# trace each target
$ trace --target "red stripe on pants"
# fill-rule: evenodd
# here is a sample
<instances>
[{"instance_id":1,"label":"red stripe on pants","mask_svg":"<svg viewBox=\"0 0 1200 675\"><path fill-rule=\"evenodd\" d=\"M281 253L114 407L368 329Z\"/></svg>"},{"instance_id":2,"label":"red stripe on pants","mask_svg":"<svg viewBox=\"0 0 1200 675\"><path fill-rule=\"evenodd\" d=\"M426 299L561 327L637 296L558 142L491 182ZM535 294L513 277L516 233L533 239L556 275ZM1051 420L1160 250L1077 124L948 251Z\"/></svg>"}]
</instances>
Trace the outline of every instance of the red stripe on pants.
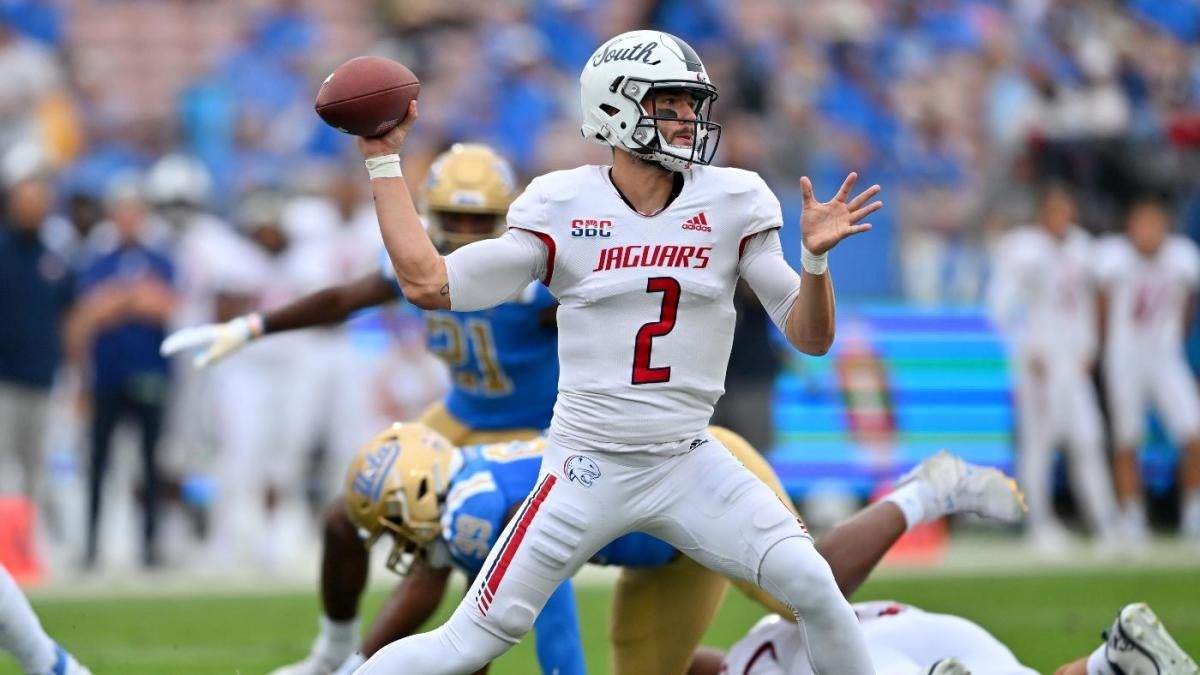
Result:
<instances>
[{"instance_id":1,"label":"red stripe on pants","mask_svg":"<svg viewBox=\"0 0 1200 675\"><path fill-rule=\"evenodd\" d=\"M519 548L526 532L557 479L556 475L550 474L539 490L533 497L528 507L518 522L511 537L501 552L496 565L484 583L485 596L481 608L482 613L486 615L487 608L491 603L491 598L495 597L501 582L513 557Z\"/></svg>"}]
</instances>

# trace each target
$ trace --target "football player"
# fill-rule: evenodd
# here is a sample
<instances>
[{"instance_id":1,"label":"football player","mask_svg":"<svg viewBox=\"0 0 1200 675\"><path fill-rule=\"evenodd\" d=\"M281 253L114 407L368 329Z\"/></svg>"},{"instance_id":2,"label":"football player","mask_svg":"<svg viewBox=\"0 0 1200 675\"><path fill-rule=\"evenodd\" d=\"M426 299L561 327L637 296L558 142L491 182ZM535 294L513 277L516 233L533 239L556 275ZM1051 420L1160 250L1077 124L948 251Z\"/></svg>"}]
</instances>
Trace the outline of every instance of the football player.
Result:
<instances>
[{"instance_id":1,"label":"football player","mask_svg":"<svg viewBox=\"0 0 1200 675\"><path fill-rule=\"evenodd\" d=\"M291 378L313 357L313 335L297 334L285 339L257 344L207 375L216 455L211 466L219 498L214 501L206 554L208 565L224 569L252 557L261 568L270 569L279 558L277 519L283 505L299 500L303 483L303 455L317 435L305 424L313 389L307 378ZM251 246L241 252L226 251L225 271L210 278L218 319L232 319L248 309L281 307L312 286L306 283L312 261L283 226L284 197L270 190L250 191L238 204L235 221ZM263 410L274 410L278 414L263 416Z\"/></svg>"},{"instance_id":2,"label":"football player","mask_svg":"<svg viewBox=\"0 0 1200 675\"><path fill-rule=\"evenodd\" d=\"M428 347L447 361L452 373L452 387L443 401L430 407L419 420L458 445L533 438L549 424L558 379L557 334L554 324L555 300L541 284L529 283L506 302L493 310L467 313L427 311ZM430 238L438 250L448 253L469 242L495 236L504 229L503 215L515 194L515 177L507 161L486 145L457 144L435 159L421 194ZM325 288L263 314L253 313L226 322L183 329L168 337L161 346L166 355L198 348L193 364L206 367L263 337L296 329L341 323L355 311L395 301L403 297L387 257L381 269L351 283ZM322 579L338 579L337 585L323 584L320 644L328 646L332 658L314 661L294 673L328 673L337 667L358 641L357 600L367 581L368 560L339 497L332 500L324 515Z\"/></svg>"},{"instance_id":3,"label":"football player","mask_svg":"<svg viewBox=\"0 0 1200 675\"><path fill-rule=\"evenodd\" d=\"M348 673L388 642L413 633L433 614L444 594L452 565L475 578L506 524L522 506L522 500L537 480L545 439L456 449L426 426L395 425L361 449L347 476L346 507L368 547L387 535L392 537L388 566L405 575L400 592L394 594L369 631L359 654L348 658L338 673ZM972 512L1013 522L1021 516L1022 501L1012 481L998 471L971 466L945 452L930 458L901 480L896 491L825 536L818 548L829 559L836 580L848 592L856 587L887 550L910 526L954 512ZM660 586L633 582L651 595L649 605L628 604L629 593L619 594L613 610L614 623L643 629L613 634L615 655L636 645L620 643L622 637L639 645L637 665L627 656L613 664L615 672L683 673L722 599L727 583L720 577L715 587L705 578L675 564L686 557L655 537L629 533L601 549L591 563L624 566L623 574L662 570ZM535 625L539 660L544 673L569 673L581 646L568 583L554 593ZM758 453L743 438L726 429L711 427L709 432L786 501L777 477ZM754 585L742 589L774 611L784 610ZM671 611L677 605L698 613L698 617ZM589 467L580 465L571 471L587 474ZM657 650L650 641L672 645Z\"/></svg>"},{"instance_id":4,"label":"football player","mask_svg":"<svg viewBox=\"0 0 1200 675\"><path fill-rule=\"evenodd\" d=\"M1009 648L982 627L961 616L929 612L892 601L855 603L854 607L863 627L877 673L891 675L1036 675L1036 671L1020 664ZM1195 662L1179 647L1146 603L1133 603L1122 608L1105 636L1105 642L1089 655L1056 669L1056 675L1195 675L1200 672ZM707 648L698 651L687 675L811 675L804 631L772 614L759 621L727 654Z\"/></svg>"},{"instance_id":5,"label":"football player","mask_svg":"<svg viewBox=\"0 0 1200 675\"><path fill-rule=\"evenodd\" d=\"M1115 444L1114 476L1122 513L1122 525L1130 539L1143 542L1149 536L1136 451L1143 441L1145 416L1150 403L1158 411L1173 441L1183 452L1180 475L1181 526L1185 535L1200 542L1200 398L1182 344L1200 281L1200 255L1195 244L1185 236L1171 233L1169 214L1160 202L1142 199L1130 209L1125 236L1106 238L1097 262L1105 319L1105 378Z\"/></svg>"},{"instance_id":6,"label":"football player","mask_svg":"<svg viewBox=\"0 0 1200 675\"><path fill-rule=\"evenodd\" d=\"M357 140L369 171L381 232L407 299L423 308L475 311L496 305L539 278L558 299L560 382L540 480L456 613L440 628L393 643L375 654L361 672L468 673L495 659L522 638L553 591L608 542L630 531L643 531L661 538L708 568L762 587L804 620L819 671L849 675L872 672L861 628L799 518L705 430L724 381L734 327L733 289L743 276L792 345L810 354L824 354L834 339L834 297L825 254L841 240L870 228L859 221L882 206L876 185L851 199L856 174L850 174L831 202L818 203L807 178L802 179L803 278L784 261L778 231L783 222L779 202L758 174L711 166L721 127L708 117L717 92L696 52L681 39L656 31L632 31L608 40L587 62L580 77L584 137L613 148L613 164L550 173L535 179L508 210L509 229L500 238L470 244L445 257L429 244L400 172L399 151L418 114L414 101L403 124L384 136Z\"/></svg>"},{"instance_id":7,"label":"football player","mask_svg":"<svg viewBox=\"0 0 1200 675\"><path fill-rule=\"evenodd\" d=\"M1062 442L1069 456L1068 466L1074 494L1094 532L1110 544L1116 513L1111 481L1103 451L1104 435L1096 396L1090 374L1097 347L1094 291L1091 269L1094 245L1090 236L1074 224L1075 206L1073 199L1061 186L1049 186L1040 197L1038 225L1016 228L1000 242L988 297L989 313L1007 340L1015 379L1018 426L1018 478L1029 502L1028 533L1032 544L1051 553L1061 548L1065 534L1053 514L1052 491L1054 449Z\"/></svg>"},{"instance_id":8,"label":"football player","mask_svg":"<svg viewBox=\"0 0 1200 675\"><path fill-rule=\"evenodd\" d=\"M6 569L0 564L0 648L8 652L15 658L26 675L91 675L90 671L47 634L26 598Z\"/></svg>"}]
</instances>

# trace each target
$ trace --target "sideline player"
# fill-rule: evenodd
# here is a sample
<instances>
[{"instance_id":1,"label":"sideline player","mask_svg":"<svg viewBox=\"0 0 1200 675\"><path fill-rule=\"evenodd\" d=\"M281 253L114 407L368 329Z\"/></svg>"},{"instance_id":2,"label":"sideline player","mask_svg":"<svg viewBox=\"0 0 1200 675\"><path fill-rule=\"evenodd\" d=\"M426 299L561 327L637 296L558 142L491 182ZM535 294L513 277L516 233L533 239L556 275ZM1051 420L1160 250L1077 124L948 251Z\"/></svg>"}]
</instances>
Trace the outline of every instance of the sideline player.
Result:
<instances>
[{"instance_id":1,"label":"sideline player","mask_svg":"<svg viewBox=\"0 0 1200 675\"><path fill-rule=\"evenodd\" d=\"M1159 412L1173 442L1181 449L1180 484L1181 527L1185 536L1200 541L1200 397L1184 352L1183 342L1200 279L1200 255L1195 244L1184 235L1172 234L1169 215L1162 203L1143 199L1132 206L1128 216L1125 236L1108 237L1101 247L1096 273L1103 291L1101 310L1105 316L1105 380L1115 444L1114 475L1125 534L1133 541L1145 542L1149 534L1136 451L1143 441L1147 408L1151 405Z\"/></svg>"},{"instance_id":2,"label":"sideline player","mask_svg":"<svg viewBox=\"0 0 1200 675\"><path fill-rule=\"evenodd\" d=\"M30 675L91 675L90 671L46 633L28 601L6 569L0 564L0 649L10 653L19 663L23 673Z\"/></svg>"},{"instance_id":3,"label":"sideline player","mask_svg":"<svg viewBox=\"0 0 1200 675\"><path fill-rule=\"evenodd\" d=\"M834 339L834 299L825 254L842 239L870 228L857 223L883 205L870 202L878 185L850 199L856 175L851 173L831 202L817 203L807 177L803 179L804 280L784 261L778 233L783 221L779 202L754 172L710 166L721 128L708 117L717 92L694 49L676 37L656 31L632 31L608 40L586 63L580 78L584 136L613 148L613 166L587 166L537 177L508 210L508 231L498 239L468 245L444 258L428 243L399 170L399 150L418 113L414 101L403 124L382 137L357 140L369 170L382 236L407 298L420 307L472 311L496 305L535 279L542 279L559 300L559 392L539 482L454 615L439 629L401 640L376 653L361 670L365 674L404 671L426 675L472 672L507 651L529 630L550 593L610 540L636 530L659 537L712 570L758 584L791 609L813 639L812 658L821 672L855 675L872 672L861 629L799 518L705 431L724 379L733 334L733 290L743 276L792 345L808 353L824 354Z\"/></svg>"},{"instance_id":4,"label":"sideline player","mask_svg":"<svg viewBox=\"0 0 1200 675\"><path fill-rule=\"evenodd\" d=\"M516 297L492 310L466 313L426 311L429 348L447 361L452 373L452 388L443 401L430 407L419 419L458 446L536 437L549 423L558 380L557 333L554 324L555 299L537 282L528 284ZM431 241L446 254L467 243L496 236L504 229L503 216L516 192L514 176L508 162L485 145L459 143L435 159L421 193ZM193 362L198 367L208 366L266 335L343 322L355 311L398 300L403 297L389 262L382 269L353 282L317 291L264 314L250 314L225 323L186 328L168 337L161 346L166 355L199 348ZM332 500L324 512L322 579L339 579L338 586L323 585L320 636L314 648L321 650L293 673L331 673L358 642L358 598L367 581L368 559L339 497Z\"/></svg>"},{"instance_id":5,"label":"sideline player","mask_svg":"<svg viewBox=\"0 0 1200 675\"><path fill-rule=\"evenodd\" d=\"M449 444L424 426L395 425L361 449L347 476L346 506L369 547L386 535L392 536L389 566L405 575L401 592L395 593L368 633L359 655L349 658L338 673L348 673L388 642L413 633L433 614L445 592L450 562L474 577L503 528L536 481L545 439L444 450ZM930 458L905 477L893 493L823 537L818 548L830 562L835 578L846 594L853 591L895 541L910 527L952 513L969 512L1013 522L1022 515L1022 501L1012 481L995 469L975 467L944 452ZM604 547L590 562L626 567L623 571L668 570L665 587L653 595L686 607L706 606L710 587L671 579L679 552L656 538L631 533ZM566 622L568 599L558 589L536 624L538 655L543 673L555 672L555 662L580 649L575 621ZM684 657L668 664L661 656L641 663L640 672L683 673L720 602L727 584L723 579L710 611L706 611L653 638L679 644ZM712 426L708 431L730 449L734 457L786 499L774 473L749 442L727 429ZM754 587L742 589L773 611L780 606ZM558 649L544 659L542 649L549 638ZM616 603L613 618L637 608ZM634 625L654 626L645 618Z\"/></svg>"},{"instance_id":6,"label":"sideline player","mask_svg":"<svg viewBox=\"0 0 1200 675\"><path fill-rule=\"evenodd\" d=\"M1039 225L1016 228L1000 242L988 299L989 313L1008 341L1015 382L1018 421L1018 479L1029 503L1028 532L1032 544L1051 553L1061 548L1065 534L1053 513L1052 488L1054 452L1058 443L1065 443L1073 492L1091 528L1104 543L1111 544L1116 507L1103 449L1103 428L1090 372L1097 347L1094 292L1090 270L1094 248L1090 235L1074 225L1075 203L1062 186L1049 186L1039 198Z\"/></svg>"},{"instance_id":7,"label":"sideline player","mask_svg":"<svg viewBox=\"0 0 1200 675\"><path fill-rule=\"evenodd\" d=\"M1036 671L1020 664L1009 648L982 627L963 617L930 612L892 601L855 603L855 610L862 624L877 673L889 675L1036 675ZM1102 643L1092 654L1058 668L1055 675L1197 675L1197 664L1179 647L1147 605L1135 602L1122 608ZM698 650L687 675L813 675L807 660L804 632L774 614L759 621L726 655L709 647Z\"/></svg>"}]
</instances>

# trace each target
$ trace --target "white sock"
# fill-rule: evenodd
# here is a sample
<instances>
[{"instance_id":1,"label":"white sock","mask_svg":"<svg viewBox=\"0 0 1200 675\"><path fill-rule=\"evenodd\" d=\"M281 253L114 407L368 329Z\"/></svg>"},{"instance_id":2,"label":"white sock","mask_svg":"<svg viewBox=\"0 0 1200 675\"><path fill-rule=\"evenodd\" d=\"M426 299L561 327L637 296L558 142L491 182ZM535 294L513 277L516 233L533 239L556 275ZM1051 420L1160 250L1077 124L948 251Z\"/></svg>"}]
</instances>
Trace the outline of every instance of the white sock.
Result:
<instances>
[{"instance_id":1,"label":"white sock","mask_svg":"<svg viewBox=\"0 0 1200 675\"><path fill-rule=\"evenodd\" d=\"M1185 491L1181 499L1181 528L1185 534L1193 536L1200 536L1200 489L1194 489L1196 488Z\"/></svg>"},{"instance_id":2,"label":"white sock","mask_svg":"<svg viewBox=\"0 0 1200 675\"><path fill-rule=\"evenodd\" d=\"M334 675L351 675L367 661L361 652L356 652L345 660L335 673Z\"/></svg>"},{"instance_id":3,"label":"white sock","mask_svg":"<svg viewBox=\"0 0 1200 675\"><path fill-rule=\"evenodd\" d=\"M883 499L896 505L903 512L906 523L906 531L923 522L926 516L926 510L924 496L924 487L919 480L908 483L886 495Z\"/></svg>"},{"instance_id":4,"label":"white sock","mask_svg":"<svg viewBox=\"0 0 1200 675\"><path fill-rule=\"evenodd\" d=\"M56 644L44 631L36 615L22 592L8 573L6 569L0 566L0 649L10 652L20 663L24 673L48 673L55 664L57 653Z\"/></svg>"},{"instance_id":5,"label":"white sock","mask_svg":"<svg viewBox=\"0 0 1200 675\"><path fill-rule=\"evenodd\" d=\"M1105 655L1106 645L1102 643L1089 657L1087 663L1087 675L1116 675L1109 665Z\"/></svg>"},{"instance_id":6,"label":"white sock","mask_svg":"<svg viewBox=\"0 0 1200 675\"><path fill-rule=\"evenodd\" d=\"M358 617L343 621L336 621L322 615L319 620L319 636L313 651L319 654L322 660L335 666L339 665L357 649L359 638L359 621Z\"/></svg>"},{"instance_id":7,"label":"white sock","mask_svg":"<svg viewBox=\"0 0 1200 675\"><path fill-rule=\"evenodd\" d=\"M1144 503L1139 499L1135 499L1126 503L1121 506L1121 515L1130 525L1137 526L1145 526L1147 522L1147 517Z\"/></svg>"}]
</instances>

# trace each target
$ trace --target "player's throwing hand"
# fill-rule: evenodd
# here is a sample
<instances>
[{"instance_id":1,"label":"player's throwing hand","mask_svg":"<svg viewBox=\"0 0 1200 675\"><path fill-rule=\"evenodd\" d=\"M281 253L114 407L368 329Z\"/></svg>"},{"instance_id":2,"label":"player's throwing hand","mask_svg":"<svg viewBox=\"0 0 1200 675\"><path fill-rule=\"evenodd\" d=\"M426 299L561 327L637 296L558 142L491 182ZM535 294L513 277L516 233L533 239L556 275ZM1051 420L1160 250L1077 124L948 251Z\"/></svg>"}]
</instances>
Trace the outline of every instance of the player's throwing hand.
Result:
<instances>
[{"instance_id":1,"label":"player's throwing hand","mask_svg":"<svg viewBox=\"0 0 1200 675\"><path fill-rule=\"evenodd\" d=\"M409 108L406 116L400 124L381 136L373 137L356 137L357 145L364 158L377 157L399 153L407 136L418 116L416 99L409 103Z\"/></svg>"},{"instance_id":2,"label":"player's throwing hand","mask_svg":"<svg viewBox=\"0 0 1200 675\"><path fill-rule=\"evenodd\" d=\"M805 249L815 255L826 253L842 240L853 235L868 231L872 228L869 223L857 224L864 218L882 207L883 203L878 200L864 206L867 201L879 193L881 189L878 184L872 186L851 200L847 201L858 175L851 171L833 199L828 202L819 202L815 199L811 182L807 177L802 177L800 182L803 196L803 209L801 221L802 242Z\"/></svg>"}]
</instances>

